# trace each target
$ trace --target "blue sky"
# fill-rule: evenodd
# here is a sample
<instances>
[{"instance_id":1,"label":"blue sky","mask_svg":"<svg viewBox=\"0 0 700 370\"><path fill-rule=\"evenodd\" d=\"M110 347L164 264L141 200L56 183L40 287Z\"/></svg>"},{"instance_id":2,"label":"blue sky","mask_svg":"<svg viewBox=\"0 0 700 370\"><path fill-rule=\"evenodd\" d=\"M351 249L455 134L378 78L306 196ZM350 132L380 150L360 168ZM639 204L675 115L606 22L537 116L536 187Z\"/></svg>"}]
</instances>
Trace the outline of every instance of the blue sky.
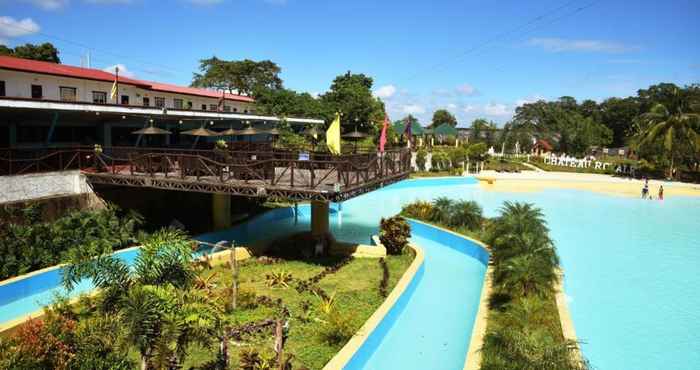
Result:
<instances>
[{"instance_id":1,"label":"blue sky","mask_svg":"<svg viewBox=\"0 0 700 370\"><path fill-rule=\"evenodd\" d=\"M618 0L459 1L357 0L349 1L267 0L0 0L0 41L9 44L50 41L60 49L63 63L80 65L81 57L90 51L92 66L100 69L120 64L138 78L188 85L200 59L213 55L228 59L269 59L281 65L286 87L312 93L324 93L335 76L349 70L374 77L376 94L384 99L392 120L412 112L426 125L434 109L445 108L454 112L464 126L476 117L485 117L502 123L508 120L517 106L523 102L566 95L600 100L610 96L626 96L657 82L673 82L681 85L700 82L700 3L696 0L640 0L633 2Z\"/></svg>"}]
</instances>

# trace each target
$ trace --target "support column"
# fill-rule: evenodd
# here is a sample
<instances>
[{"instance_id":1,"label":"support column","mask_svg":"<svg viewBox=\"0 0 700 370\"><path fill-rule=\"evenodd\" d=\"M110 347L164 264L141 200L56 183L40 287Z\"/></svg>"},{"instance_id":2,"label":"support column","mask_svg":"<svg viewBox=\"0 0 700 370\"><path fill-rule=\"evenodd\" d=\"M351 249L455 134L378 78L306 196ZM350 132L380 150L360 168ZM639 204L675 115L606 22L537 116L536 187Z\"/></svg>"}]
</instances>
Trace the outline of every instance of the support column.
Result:
<instances>
[{"instance_id":1,"label":"support column","mask_svg":"<svg viewBox=\"0 0 700 370\"><path fill-rule=\"evenodd\" d=\"M311 231L313 236L323 236L329 233L329 202L319 201L311 201Z\"/></svg>"},{"instance_id":2,"label":"support column","mask_svg":"<svg viewBox=\"0 0 700 370\"><path fill-rule=\"evenodd\" d=\"M8 144L9 142L9 147L15 147L17 143L17 125L15 122L11 122L9 126L9 137Z\"/></svg>"},{"instance_id":3,"label":"support column","mask_svg":"<svg viewBox=\"0 0 700 370\"><path fill-rule=\"evenodd\" d=\"M231 227L231 196L227 194L212 194L212 211L213 225L215 230L225 229Z\"/></svg>"}]
</instances>

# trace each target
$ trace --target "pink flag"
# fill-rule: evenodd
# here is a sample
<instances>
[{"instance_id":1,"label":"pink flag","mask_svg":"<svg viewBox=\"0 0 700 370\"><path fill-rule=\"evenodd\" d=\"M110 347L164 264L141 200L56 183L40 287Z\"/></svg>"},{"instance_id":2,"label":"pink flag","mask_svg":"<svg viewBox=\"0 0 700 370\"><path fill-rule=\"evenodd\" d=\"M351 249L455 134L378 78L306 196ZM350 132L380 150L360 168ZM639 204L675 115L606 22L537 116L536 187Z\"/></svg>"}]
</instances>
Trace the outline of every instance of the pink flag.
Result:
<instances>
[{"instance_id":1,"label":"pink flag","mask_svg":"<svg viewBox=\"0 0 700 370\"><path fill-rule=\"evenodd\" d=\"M385 114L385 119L383 125L380 138L380 145L379 149L380 153L383 153L384 151L385 146L387 138L386 137L386 133L389 122L388 116L386 115Z\"/></svg>"}]
</instances>

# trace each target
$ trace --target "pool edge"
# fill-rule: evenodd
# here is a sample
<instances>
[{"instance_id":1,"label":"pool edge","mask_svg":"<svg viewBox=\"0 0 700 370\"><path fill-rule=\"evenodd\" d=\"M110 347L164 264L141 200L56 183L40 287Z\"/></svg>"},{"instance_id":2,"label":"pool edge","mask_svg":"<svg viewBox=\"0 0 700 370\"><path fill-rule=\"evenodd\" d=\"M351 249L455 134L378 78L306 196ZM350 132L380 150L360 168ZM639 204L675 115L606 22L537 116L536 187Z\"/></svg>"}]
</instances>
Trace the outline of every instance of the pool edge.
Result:
<instances>
[{"instance_id":1,"label":"pool edge","mask_svg":"<svg viewBox=\"0 0 700 370\"><path fill-rule=\"evenodd\" d=\"M559 316L563 336L565 340L570 340L576 342L576 345L572 355L579 361L583 361L583 355L576 335L575 328L568 305L564 288L564 271L560 268L557 272L559 279L556 285L555 299Z\"/></svg>"},{"instance_id":2,"label":"pool edge","mask_svg":"<svg viewBox=\"0 0 700 370\"><path fill-rule=\"evenodd\" d=\"M408 244L415 252L415 257L411 264L394 287L389 295L379 307L353 336L342 348L323 368L323 370L339 370L345 367L394 306L413 280L424 262L424 252L418 245L412 244Z\"/></svg>"}]
</instances>

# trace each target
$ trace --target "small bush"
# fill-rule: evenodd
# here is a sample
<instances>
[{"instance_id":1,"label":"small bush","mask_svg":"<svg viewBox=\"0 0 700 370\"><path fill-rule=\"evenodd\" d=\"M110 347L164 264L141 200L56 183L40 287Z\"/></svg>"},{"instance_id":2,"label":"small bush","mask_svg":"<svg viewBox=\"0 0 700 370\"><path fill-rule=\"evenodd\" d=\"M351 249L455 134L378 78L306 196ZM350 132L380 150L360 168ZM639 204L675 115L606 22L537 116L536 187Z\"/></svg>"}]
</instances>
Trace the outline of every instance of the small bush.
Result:
<instances>
[{"instance_id":1,"label":"small bush","mask_svg":"<svg viewBox=\"0 0 700 370\"><path fill-rule=\"evenodd\" d=\"M402 209L401 214L407 217L419 219L424 220L428 220L432 219L435 211L432 204L428 202L422 201L418 201L405 205Z\"/></svg>"},{"instance_id":2,"label":"small bush","mask_svg":"<svg viewBox=\"0 0 700 370\"><path fill-rule=\"evenodd\" d=\"M267 286L271 287L275 287L288 288L290 284L293 280L292 274L282 270L280 271L276 271L266 275L266 282Z\"/></svg>"},{"instance_id":3,"label":"small bush","mask_svg":"<svg viewBox=\"0 0 700 370\"><path fill-rule=\"evenodd\" d=\"M400 216L396 216L386 219L382 218L380 224L380 240L387 250L387 253L397 255L402 254L408 243L408 239L410 238L410 226L404 218Z\"/></svg>"},{"instance_id":4,"label":"small bush","mask_svg":"<svg viewBox=\"0 0 700 370\"><path fill-rule=\"evenodd\" d=\"M452 226L461 227L465 227L471 230L476 230L482 227L481 226L483 221L483 212L481 206L474 201L457 201L451 208L451 213L449 219L449 224Z\"/></svg>"},{"instance_id":5,"label":"small bush","mask_svg":"<svg viewBox=\"0 0 700 370\"><path fill-rule=\"evenodd\" d=\"M341 344L349 340L354 335L355 331L354 325L352 323L352 314L344 314L337 310L331 310L325 317L325 321L321 327L319 333L322 339L326 342L332 345L336 345Z\"/></svg>"},{"instance_id":6,"label":"small bush","mask_svg":"<svg viewBox=\"0 0 700 370\"><path fill-rule=\"evenodd\" d=\"M237 303L241 308L248 309L253 309L258 306L257 297L255 290L248 288L239 288L237 298Z\"/></svg>"}]
</instances>

